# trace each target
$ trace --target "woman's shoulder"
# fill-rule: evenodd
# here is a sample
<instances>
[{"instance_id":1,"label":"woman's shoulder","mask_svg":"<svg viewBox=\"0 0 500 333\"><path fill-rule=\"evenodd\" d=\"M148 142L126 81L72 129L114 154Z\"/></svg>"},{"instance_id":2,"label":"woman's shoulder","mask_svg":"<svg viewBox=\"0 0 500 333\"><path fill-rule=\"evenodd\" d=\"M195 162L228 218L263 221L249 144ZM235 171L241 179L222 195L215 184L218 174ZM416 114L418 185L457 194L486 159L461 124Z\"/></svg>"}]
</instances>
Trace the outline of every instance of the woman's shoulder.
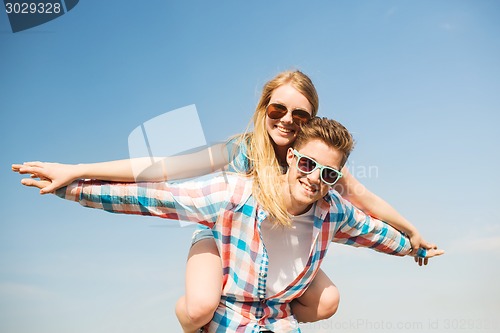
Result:
<instances>
[{"instance_id":1,"label":"woman's shoulder","mask_svg":"<svg viewBox=\"0 0 500 333\"><path fill-rule=\"evenodd\" d=\"M233 137L228 140L226 146L229 158L229 170L235 172L246 173L250 168L250 159L248 155L248 144L250 139L248 134L241 134Z\"/></svg>"}]
</instances>

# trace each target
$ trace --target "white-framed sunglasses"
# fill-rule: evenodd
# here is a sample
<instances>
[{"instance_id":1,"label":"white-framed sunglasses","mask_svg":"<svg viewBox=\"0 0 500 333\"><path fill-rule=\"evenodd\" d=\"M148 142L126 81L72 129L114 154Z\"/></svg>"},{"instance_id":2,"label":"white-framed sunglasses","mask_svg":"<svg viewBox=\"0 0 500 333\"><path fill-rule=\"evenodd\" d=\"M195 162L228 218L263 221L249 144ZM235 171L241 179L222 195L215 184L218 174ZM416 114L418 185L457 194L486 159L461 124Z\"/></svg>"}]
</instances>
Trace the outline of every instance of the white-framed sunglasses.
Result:
<instances>
[{"instance_id":1,"label":"white-framed sunglasses","mask_svg":"<svg viewBox=\"0 0 500 333\"><path fill-rule=\"evenodd\" d=\"M320 177L322 181L326 184L330 186L334 185L343 175L341 172L331 167L326 166L322 165L306 155L300 154L297 150L293 149L293 153L297 158L296 168L301 172L306 174L310 174L319 168L320 170Z\"/></svg>"}]
</instances>

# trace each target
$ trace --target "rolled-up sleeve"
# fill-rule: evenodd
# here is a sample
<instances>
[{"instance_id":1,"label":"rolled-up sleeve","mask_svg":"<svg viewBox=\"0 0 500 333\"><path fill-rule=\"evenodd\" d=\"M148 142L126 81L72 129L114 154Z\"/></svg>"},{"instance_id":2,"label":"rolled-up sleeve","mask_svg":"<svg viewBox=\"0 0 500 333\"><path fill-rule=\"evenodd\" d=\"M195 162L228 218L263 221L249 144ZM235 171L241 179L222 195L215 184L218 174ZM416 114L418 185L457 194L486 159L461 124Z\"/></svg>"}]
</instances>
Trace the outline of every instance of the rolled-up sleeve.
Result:
<instances>
[{"instance_id":1,"label":"rolled-up sleeve","mask_svg":"<svg viewBox=\"0 0 500 333\"><path fill-rule=\"evenodd\" d=\"M409 239L402 233L388 224L365 214L345 200L341 199L342 201L341 205L344 209L344 218L337 232L335 233L333 241L339 243L350 245L357 247L365 247L373 249L377 251L393 255L402 256L410 254L411 250L411 245ZM425 251L419 251L419 255L425 256Z\"/></svg>"}]
</instances>

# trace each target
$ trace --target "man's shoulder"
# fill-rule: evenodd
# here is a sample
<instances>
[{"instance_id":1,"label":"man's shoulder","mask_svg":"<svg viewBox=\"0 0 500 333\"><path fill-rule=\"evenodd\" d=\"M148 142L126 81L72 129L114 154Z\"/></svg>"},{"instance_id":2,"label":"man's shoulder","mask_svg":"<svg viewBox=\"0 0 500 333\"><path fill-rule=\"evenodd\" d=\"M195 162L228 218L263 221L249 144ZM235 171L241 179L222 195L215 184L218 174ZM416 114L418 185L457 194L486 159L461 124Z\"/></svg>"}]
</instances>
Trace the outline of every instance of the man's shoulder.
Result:
<instances>
[{"instance_id":1,"label":"man's shoulder","mask_svg":"<svg viewBox=\"0 0 500 333\"><path fill-rule=\"evenodd\" d=\"M252 199L253 178L240 173L227 172L223 172L217 175L218 183L222 186L224 186L228 195L227 199L229 204L228 209L234 210L238 210L245 206L250 202L253 202ZM249 207L254 207L254 204L250 204Z\"/></svg>"},{"instance_id":2,"label":"man's shoulder","mask_svg":"<svg viewBox=\"0 0 500 333\"><path fill-rule=\"evenodd\" d=\"M212 178L212 182L223 187L228 191L238 196L245 196L247 197L251 195L253 182L253 178L240 173L234 172L219 172L214 174Z\"/></svg>"},{"instance_id":3,"label":"man's shoulder","mask_svg":"<svg viewBox=\"0 0 500 333\"><path fill-rule=\"evenodd\" d=\"M330 213L343 214L347 213L352 205L336 191L331 188L326 195L321 199L320 199L318 203L321 208L329 211Z\"/></svg>"},{"instance_id":4,"label":"man's shoulder","mask_svg":"<svg viewBox=\"0 0 500 333\"><path fill-rule=\"evenodd\" d=\"M225 182L229 184L232 184L240 186L251 186L253 182L252 181L252 177L250 177L244 174L236 172L226 171L222 171L224 172L219 172L212 174L212 178L217 179L218 182Z\"/></svg>"},{"instance_id":5,"label":"man's shoulder","mask_svg":"<svg viewBox=\"0 0 500 333\"><path fill-rule=\"evenodd\" d=\"M237 172L225 171L219 171L212 173L201 176L199 176L192 178L180 180L171 183L185 183L196 182L201 183L199 182L217 183L236 184L243 185L248 184L252 184L252 178L243 174Z\"/></svg>"},{"instance_id":6,"label":"man's shoulder","mask_svg":"<svg viewBox=\"0 0 500 333\"><path fill-rule=\"evenodd\" d=\"M332 189L330 189L327 194L323 199L324 199L331 204L342 205L345 201L345 200L336 190Z\"/></svg>"}]
</instances>

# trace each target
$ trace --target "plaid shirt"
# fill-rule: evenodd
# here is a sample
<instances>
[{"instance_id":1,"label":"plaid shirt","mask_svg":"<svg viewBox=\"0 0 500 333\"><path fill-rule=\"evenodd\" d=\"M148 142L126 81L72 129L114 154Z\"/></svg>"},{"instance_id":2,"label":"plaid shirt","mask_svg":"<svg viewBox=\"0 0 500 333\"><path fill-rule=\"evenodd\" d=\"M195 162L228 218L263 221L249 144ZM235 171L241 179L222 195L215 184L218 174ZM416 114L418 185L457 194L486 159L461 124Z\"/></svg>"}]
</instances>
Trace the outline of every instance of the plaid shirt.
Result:
<instances>
[{"instance_id":1,"label":"plaid shirt","mask_svg":"<svg viewBox=\"0 0 500 333\"><path fill-rule=\"evenodd\" d=\"M410 253L410 241L402 234L385 223L365 215L333 191L314 204L313 238L312 247L305 269L283 290L275 295L266 295L266 281L269 259L261 237L261 225L268 214L258 206L252 194L252 182L250 178L233 174L226 174L208 179L174 183L116 183L85 180L78 181L58 190L56 194L68 200L78 201L81 205L117 213L157 216L161 218L196 222L212 228L221 257L223 269L223 290L220 303L212 320L205 328L205 332L259 332L267 330L275 332L300 332L298 324L291 312L290 302L303 294L315 276L331 242L335 242L370 248L390 254L403 256Z\"/></svg>"}]
</instances>

